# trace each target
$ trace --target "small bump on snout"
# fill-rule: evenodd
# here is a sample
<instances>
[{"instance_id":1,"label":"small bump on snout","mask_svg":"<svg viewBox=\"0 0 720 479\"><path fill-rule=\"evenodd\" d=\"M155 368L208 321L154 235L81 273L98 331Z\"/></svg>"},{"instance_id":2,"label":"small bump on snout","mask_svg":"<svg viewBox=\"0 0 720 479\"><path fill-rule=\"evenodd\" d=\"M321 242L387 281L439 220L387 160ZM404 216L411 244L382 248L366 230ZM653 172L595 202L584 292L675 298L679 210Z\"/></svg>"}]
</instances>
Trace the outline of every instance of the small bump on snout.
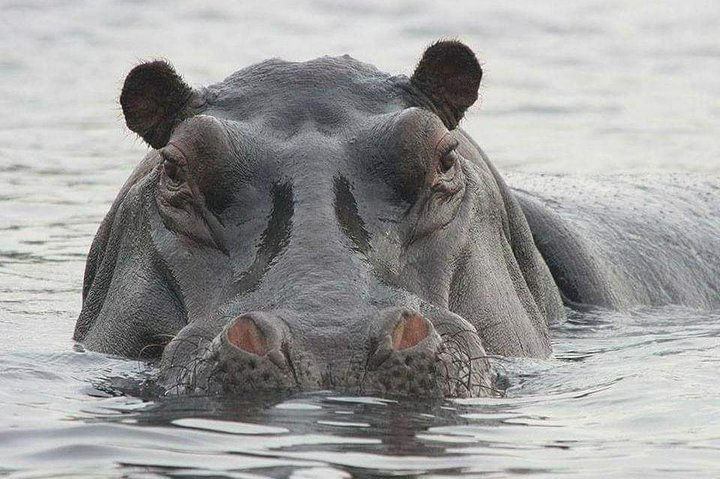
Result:
<instances>
[{"instance_id":1,"label":"small bump on snout","mask_svg":"<svg viewBox=\"0 0 720 479\"><path fill-rule=\"evenodd\" d=\"M265 356L268 352L267 339L262 331L258 327L252 319L247 317L239 317L227 330L227 339L230 344L246 352L254 354L258 356Z\"/></svg>"},{"instance_id":2,"label":"small bump on snout","mask_svg":"<svg viewBox=\"0 0 720 479\"><path fill-rule=\"evenodd\" d=\"M400 351L414 347L426 338L430 332L430 323L424 318L417 314L413 314L403 313L402 317L397 323L394 328L391 336L393 350Z\"/></svg>"}]
</instances>

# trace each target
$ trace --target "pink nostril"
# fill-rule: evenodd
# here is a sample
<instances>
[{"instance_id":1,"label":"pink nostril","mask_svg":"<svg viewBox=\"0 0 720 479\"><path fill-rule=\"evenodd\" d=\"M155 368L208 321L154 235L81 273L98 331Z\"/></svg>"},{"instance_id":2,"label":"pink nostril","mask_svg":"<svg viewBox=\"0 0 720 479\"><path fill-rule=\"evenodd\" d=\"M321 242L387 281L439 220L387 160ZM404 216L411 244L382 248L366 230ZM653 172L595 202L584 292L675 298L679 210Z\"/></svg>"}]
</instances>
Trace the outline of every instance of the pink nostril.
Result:
<instances>
[{"instance_id":1,"label":"pink nostril","mask_svg":"<svg viewBox=\"0 0 720 479\"><path fill-rule=\"evenodd\" d=\"M242 350L259 356L263 356L268 352L267 343L265 336L252 319L245 317L240 317L227 329L227 338L230 343L236 347Z\"/></svg>"},{"instance_id":2,"label":"pink nostril","mask_svg":"<svg viewBox=\"0 0 720 479\"><path fill-rule=\"evenodd\" d=\"M429 335L430 331L428 321L418 314L408 315L403 314L402 318L396 325L392 333L392 345L394 350L399 351L410 348L418 344Z\"/></svg>"}]
</instances>

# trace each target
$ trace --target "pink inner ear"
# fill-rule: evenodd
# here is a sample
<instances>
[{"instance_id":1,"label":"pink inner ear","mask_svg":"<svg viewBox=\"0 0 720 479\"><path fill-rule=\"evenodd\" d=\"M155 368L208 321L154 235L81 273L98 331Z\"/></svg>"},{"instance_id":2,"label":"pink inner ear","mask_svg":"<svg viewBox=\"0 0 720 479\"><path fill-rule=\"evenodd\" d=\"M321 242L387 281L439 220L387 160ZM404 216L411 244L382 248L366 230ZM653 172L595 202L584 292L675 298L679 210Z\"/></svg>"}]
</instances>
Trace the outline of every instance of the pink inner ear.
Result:
<instances>
[{"instance_id":1,"label":"pink inner ear","mask_svg":"<svg viewBox=\"0 0 720 479\"><path fill-rule=\"evenodd\" d=\"M236 347L247 352L260 356L264 356L268 352L266 340L264 334L260 330L252 319L246 318L239 318L234 323L227 331L227 340Z\"/></svg>"},{"instance_id":2,"label":"pink inner ear","mask_svg":"<svg viewBox=\"0 0 720 479\"><path fill-rule=\"evenodd\" d=\"M411 315L413 316L403 318L395 327L392 334L392 345L395 350L399 351L413 347L419 343L428 336L429 332L428 322L421 315Z\"/></svg>"}]
</instances>

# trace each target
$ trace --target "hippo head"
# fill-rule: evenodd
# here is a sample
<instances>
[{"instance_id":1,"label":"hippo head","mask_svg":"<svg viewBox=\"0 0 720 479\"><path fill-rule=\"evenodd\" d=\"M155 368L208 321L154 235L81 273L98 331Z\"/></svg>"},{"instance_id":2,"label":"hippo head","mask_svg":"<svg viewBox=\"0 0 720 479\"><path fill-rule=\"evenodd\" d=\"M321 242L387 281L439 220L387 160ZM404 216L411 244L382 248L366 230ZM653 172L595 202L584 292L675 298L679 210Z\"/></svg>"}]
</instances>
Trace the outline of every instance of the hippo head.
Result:
<instances>
[{"instance_id":1,"label":"hippo head","mask_svg":"<svg viewBox=\"0 0 720 479\"><path fill-rule=\"evenodd\" d=\"M277 389L339 389L361 394L474 396L491 391L490 355L546 356L550 352L546 322L563 314L557 290L536 248L519 205L477 145L457 126L467 108L476 101L482 72L473 52L460 42L437 42L426 51L412 77L391 76L347 56L294 63L273 59L239 71L220 83L201 89L189 88L168 63L155 61L137 66L127 76L120 100L127 125L154 148L126 182L97 234L88 258L81 311L74 336L90 349L129 356L159 358L159 381L169 392L234 394Z\"/></svg>"}]
</instances>

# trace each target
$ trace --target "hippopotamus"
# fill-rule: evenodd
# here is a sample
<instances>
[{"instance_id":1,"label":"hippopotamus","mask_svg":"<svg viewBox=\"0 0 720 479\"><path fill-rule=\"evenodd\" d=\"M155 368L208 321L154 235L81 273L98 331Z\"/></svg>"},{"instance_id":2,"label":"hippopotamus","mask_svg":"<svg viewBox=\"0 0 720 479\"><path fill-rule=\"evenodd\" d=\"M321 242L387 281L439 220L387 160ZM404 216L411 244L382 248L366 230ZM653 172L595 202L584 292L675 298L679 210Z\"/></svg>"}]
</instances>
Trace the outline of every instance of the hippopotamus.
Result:
<instances>
[{"instance_id":1,"label":"hippopotamus","mask_svg":"<svg viewBox=\"0 0 720 479\"><path fill-rule=\"evenodd\" d=\"M679 304L703 308L720 307L720 235L716 180L670 176L651 180L633 176L590 178L509 173L510 186L459 123L477 99L483 71L473 51L459 41L440 41L428 47L411 76L388 74L348 56L293 62L273 59L239 70L223 81L203 88L191 88L167 61L148 61L129 71L120 98L125 124L152 148L126 181L96 234L87 259L82 306L73 337L90 350L156 362L156 381L167 394L253 394L265 391L340 390L358 394L441 397L483 396L496 393L492 359L499 356L545 358L552 354L549 326L566 320L566 307L627 309L643 305Z\"/></svg>"}]
</instances>

